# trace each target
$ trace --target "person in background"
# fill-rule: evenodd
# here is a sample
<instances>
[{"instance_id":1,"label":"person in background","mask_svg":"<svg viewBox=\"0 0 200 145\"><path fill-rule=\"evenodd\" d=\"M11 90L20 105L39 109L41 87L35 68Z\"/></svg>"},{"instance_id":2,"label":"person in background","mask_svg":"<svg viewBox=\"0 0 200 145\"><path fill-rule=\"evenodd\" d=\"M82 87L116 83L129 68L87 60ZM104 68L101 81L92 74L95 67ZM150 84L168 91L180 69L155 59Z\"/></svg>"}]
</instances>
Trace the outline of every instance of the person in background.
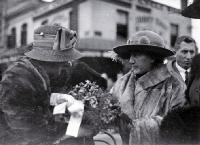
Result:
<instances>
[{"instance_id":1,"label":"person in background","mask_svg":"<svg viewBox=\"0 0 200 145\"><path fill-rule=\"evenodd\" d=\"M193 58L191 66L191 76L188 87L186 93L186 95L188 99L190 105L195 106L197 105L198 107L200 104L200 54L198 54Z\"/></svg>"},{"instance_id":2,"label":"person in background","mask_svg":"<svg viewBox=\"0 0 200 145\"><path fill-rule=\"evenodd\" d=\"M158 144L167 145L172 144L183 145L181 144L190 145L195 145L200 144L200 124L199 126L200 118L200 106L190 106L192 107L182 108L178 108L171 111L164 117L161 123L159 131L160 133L160 143Z\"/></svg>"},{"instance_id":3,"label":"person in background","mask_svg":"<svg viewBox=\"0 0 200 145\"><path fill-rule=\"evenodd\" d=\"M45 25L38 28L34 31L34 42L31 51L26 52L24 57L15 62L4 72L0 85L0 130L0 144L5 145L20 145L24 144L29 145L50 145L56 142L59 138L65 134L67 125L66 123L56 122L54 121L54 117L50 105L50 97L51 93L58 93L64 88L68 87L69 82L76 83L83 81L83 77L77 77L75 82L71 76L75 74L82 75L76 68L81 66L84 71L90 74L92 74L90 70L86 69L85 65L80 65L83 63L73 62L71 61L76 60L82 56L75 48L77 41L77 36L75 32L58 25ZM60 144L81 145L94 145L93 138L93 132L83 125L80 126L79 138L70 138L60 143ZM103 82L102 84L106 84L106 81L95 73L93 75ZM75 63L79 65L72 66Z\"/></svg>"},{"instance_id":4,"label":"person in background","mask_svg":"<svg viewBox=\"0 0 200 145\"><path fill-rule=\"evenodd\" d=\"M189 36L180 36L182 37L178 37L175 44L175 50L176 54L175 55L175 59L170 60L167 64L167 66L171 74L179 80L185 91L187 90L187 87L189 83L190 78L190 74L192 58L197 54L198 50L195 40ZM187 101L188 99L186 95Z\"/></svg>"},{"instance_id":5,"label":"person in background","mask_svg":"<svg viewBox=\"0 0 200 145\"><path fill-rule=\"evenodd\" d=\"M175 60L172 60L168 62L168 67L170 68L170 72L172 72L180 81L185 82L186 85L188 85L189 79L189 75L191 67L192 58L197 54L198 50L195 40L189 36L180 36L182 37L178 37L175 44L175 52L176 52L175 56Z\"/></svg>"},{"instance_id":6,"label":"person in background","mask_svg":"<svg viewBox=\"0 0 200 145\"><path fill-rule=\"evenodd\" d=\"M174 110L170 112L166 115L161 123L160 132L160 140L161 140L160 144L166 145L171 144L200 144L200 126L199 124L200 120L199 93L199 76L200 69L199 71L200 65L199 66L200 57L198 53L195 57L194 54L191 56L194 56L192 60L191 67L191 72L190 70L191 76L188 85L186 93L186 95L190 105L185 108L179 108ZM199 14L200 7L198 7L200 1L196 0L190 5L183 10L182 11L182 15L192 18L200 18L200 12ZM188 50L193 50L194 52L194 49L190 49ZM197 50L196 48L196 52L197 54ZM194 41L193 38L192 41ZM195 105L197 106L192 106Z\"/></svg>"},{"instance_id":7,"label":"person in background","mask_svg":"<svg viewBox=\"0 0 200 145\"><path fill-rule=\"evenodd\" d=\"M165 47L164 41L156 32L145 30L147 31L139 31L130 39L126 45L119 46L113 49L118 56L123 59L128 59L132 66L132 69L126 74L118 80L112 89L111 92L113 96L118 98L120 103L121 108L123 113L118 120L119 131L123 141L124 145L128 144L131 145L148 145L157 144L159 140L159 126L164 116L171 110L181 106L185 103L184 94L182 87L177 79L171 75L166 66L163 62L166 57L173 55L173 52Z\"/></svg>"}]
</instances>

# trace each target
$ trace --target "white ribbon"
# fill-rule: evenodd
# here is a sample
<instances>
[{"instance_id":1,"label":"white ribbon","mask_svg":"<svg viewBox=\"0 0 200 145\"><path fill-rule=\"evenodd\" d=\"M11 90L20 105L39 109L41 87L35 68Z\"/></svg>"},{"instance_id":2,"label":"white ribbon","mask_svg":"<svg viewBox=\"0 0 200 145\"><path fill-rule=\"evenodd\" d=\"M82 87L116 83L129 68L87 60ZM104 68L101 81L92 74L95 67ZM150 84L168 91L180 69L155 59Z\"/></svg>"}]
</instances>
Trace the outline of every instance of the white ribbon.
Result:
<instances>
[{"instance_id":1,"label":"white ribbon","mask_svg":"<svg viewBox=\"0 0 200 145\"><path fill-rule=\"evenodd\" d=\"M82 101L75 101L74 104L71 105L68 109L68 110L71 114L67 129L66 134L67 135L73 136L76 137L78 136L78 132L81 124L84 111L84 105Z\"/></svg>"},{"instance_id":2,"label":"white ribbon","mask_svg":"<svg viewBox=\"0 0 200 145\"><path fill-rule=\"evenodd\" d=\"M78 136L78 132L82 121L84 110L84 105L82 101L76 100L70 95L58 93L52 93L50 99L50 104L53 106L55 106L53 112L54 115L59 114L64 114L67 108L71 115L70 118L66 132L66 135L68 135L76 137Z\"/></svg>"}]
</instances>

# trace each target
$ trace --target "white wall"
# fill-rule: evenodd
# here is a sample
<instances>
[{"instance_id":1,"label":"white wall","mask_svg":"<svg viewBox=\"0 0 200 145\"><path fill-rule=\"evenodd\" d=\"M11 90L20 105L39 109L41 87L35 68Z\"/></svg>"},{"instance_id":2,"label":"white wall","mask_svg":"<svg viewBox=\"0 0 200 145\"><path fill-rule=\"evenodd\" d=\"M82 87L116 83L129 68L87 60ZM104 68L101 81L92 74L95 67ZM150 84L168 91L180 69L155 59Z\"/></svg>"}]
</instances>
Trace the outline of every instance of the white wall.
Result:
<instances>
[{"instance_id":1,"label":"white wall","mask_svg":"<svg viewBox=\"0 0 200 145\"><path fill-rule=\"evenodd\" d=\"M174 23L179 25L179 36L183 35L187 35L191 36L191 33L188 32L188 27L190 26L191 28L191 19L189 19L185 17L184 17L181 15L169 14L169 18L171 23Z\"/></svg>"},{"instance_id":2,"label":"white wall","mask_svg":"<svg viewBox=\"0 0 200 145\"><path fill-rule=\"evenodd\" d=\"M188 27L191 26L191 21L177 13L173 13L173 12L167 10L167 7L163 6L161 9L161 10L157 8L154 8L148 5L149 6L139 4L138 5L149 8L151 9L151 13L147 13L139 11L136 10L135 13L136 17L141 16L139 17L143 16L152 18L152 22L146 23L137 23L136 21L136 26L140 27L140 31L141 30L146 28L154 31L161 35L164 39L167 46L169 47L170 45L170 41L171 23L178 24L179 28L179 35L191 35L188 30Z\"/></svg>"},{"instance_id":3,"label":"white wall","mask_svg":"<svg viewBox=\"0 0 200 145\"><path fill-rule=\"evenodd\" d=\"M81 38L92 37L93 28L92 25L92 12L93 14L92 9L92 1L89 0L89 1L84 2L79 5L78 21L78 27L79 37Z\"/></svg>"},{"instance_id":4,"label":"white wall","mask_svg":"<svg viewBox=\"0 0 200 145\"><path fill-rule=\"evenodd\" d=\"M130 9L114 4L111 3L98 0L89 0L85 2L81 4L80 3L79 12L79 35L81 38L92 37L98 37L100 36L95 36L94 33L96 31L100 31L102 34L101 38L106 39L112 40L116 40L116 25L118 17L117 14L117 9L124 10L128 12L130 11Z\"/></svg>"},{"instance_id":5,"label":"white wall","mask_svg":"<svg viewBox=\"0 0 200 145\"><path fill-rule=\"evenodd\" d=\"M162 36L166 44L168 45L170 41L170 34L169 36L170 32L169 21L163 13L160 13L160 11L154 10L152 8L152 10L151 14L148 14L137 11L136 14L137 12L136 21L136 26L134 26L139 28L139 30L143 30L146 29L151 30L157 33ZM139 22L138 23L137 18L141 18L142 17L149 18L149 22Z\"/></svg>"},{"instance_id":6,"label":"white wall","mask_svg":"<svg viewBox=\"0 0 200 145\"><path fill-rule=\"evenodd\" d=\"M154 18L154 28L155 32L156 32L161 36L162 36L165 42L168 47L170 46L170 21L168 13L163 9L165 11L161 11L159 10L154 8L153 10L152 8L152 15Z\"/></svg>"},{"instance_id":7,"label":"white wall","mask_svg":"<svg viewBox=\"0 0 200 145\"><path fill-rule=\"evenodd\" d=\"M118 15L117 10L123 10L128 12L130 16L130 8L123 7L118 5L107 2L96 0L94 0L92 9L93 11L92 20L93 30L96 31L101 31L102 33L102 38L114 40L116 40L116 29L117 31L116 25L118 21ZM94 32L93 33L94 35Z\"/></svg>"},{"instance_id":8,"label":"white wall","mask_svg":"<svg viewBox=\"0 0 200 145\"><path fill-rule=\"evenodd\" d=\"M197 43L198 49L199 47L198 51L200 52L200 19L192 19L192 25L193 23L192 31L192 35L193 37Z\"/></svg>"},{"instance_id":9,"label":"white wall","mask_svg":"<svg viewBox=\"0 0 200 145\"><path fill-rule=\"evenodd\" d=\"M38 28L44 20L47 20L48 22L48 24L52 24L57 23L63 26L64 27L69 28L69 14L71 10L71 8L70 8L63 10L59 12L52 14L48 16L43 17L35 20L34 23L34 29Z\"/></svg>"}]
</instances>

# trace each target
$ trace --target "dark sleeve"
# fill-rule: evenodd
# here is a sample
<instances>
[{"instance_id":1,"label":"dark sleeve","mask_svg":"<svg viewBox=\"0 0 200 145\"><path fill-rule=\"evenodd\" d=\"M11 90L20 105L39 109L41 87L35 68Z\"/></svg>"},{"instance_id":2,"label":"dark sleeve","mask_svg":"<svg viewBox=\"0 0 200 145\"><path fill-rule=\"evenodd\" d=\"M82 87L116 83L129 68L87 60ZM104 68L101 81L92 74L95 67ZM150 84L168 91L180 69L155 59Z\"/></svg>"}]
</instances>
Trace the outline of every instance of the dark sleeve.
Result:
<instances>
[{"instance_id":1,"label":"dark sleeve","mask_svg":"<svg viewBox=\"0 0 200 145\"><path fill-rule=\"evenodd\" d=\"M52 114L49 110L49 101L47 93L44 88L42 84L40 79L33 73L34 72L22 64L17 64L4 72L2 80L0 83L0 109L1 121L2 125L4 122L10 131L9 135L14 129L15 136L10 135L13 140L17 140L20 145L22 141L26 136L27 143L28 142L35 139L39 141L49 140L47 138L55 133L55 129L53 125ZM8 142L8 140L5 141Z\"/></svg>"},{"instance_id":2,"label":"dark sleeve","mask_svg":"<svg viewBox=\"0 0 200 145\"><path fill-rule=\"evenodd\" d=\"M160 139L162 144L199 144L200 139L199 136L200 128L199 124L200 120L200 107L198 106L191 106L193 107L177 108L175 109L170 111L163 119L161 123L160 130Z\"/></svg>"},{"instance_id":3,"label":"dark sleeve","mask_svg":"<svg viewBox=\"0 0 200 145\"><path fill-rule=\"evenodd\" d=\"M27 68L25 64L19 63L8 68L3 75L2 81L0 82L1 88L0 96L1 104L1 109L3 113L7 116L8 120L7 120L11 126L9 127L15 127L20 129L22 128L26 128L26 124L30 121L30 122L37 121L41 120L41 124L44 120L42 119L45 115L42 113L48 110L48 96L46 91L45 91L40 79L37 75L33 73L33 71L28 68Z\"/></svg>"},{"instance_id":4,"label":"dark sleeve","mask_svg":"<svg viewBox=\"0 0 200 145\"><path fill-rule=\"evenodd\" d=\"M95 83L101 87L101 88L106 89L107 87L107 81L103 78L102 78L100 74L93 69L89 67L86 63L79 61L75 61L77 62L73 63L72 71L71 76L68 82L67 81L67 85L72 86L72 87L81 82L85 82L86 80L90 80L92 82L97 82Z\"/></svg>"}]
</instances>

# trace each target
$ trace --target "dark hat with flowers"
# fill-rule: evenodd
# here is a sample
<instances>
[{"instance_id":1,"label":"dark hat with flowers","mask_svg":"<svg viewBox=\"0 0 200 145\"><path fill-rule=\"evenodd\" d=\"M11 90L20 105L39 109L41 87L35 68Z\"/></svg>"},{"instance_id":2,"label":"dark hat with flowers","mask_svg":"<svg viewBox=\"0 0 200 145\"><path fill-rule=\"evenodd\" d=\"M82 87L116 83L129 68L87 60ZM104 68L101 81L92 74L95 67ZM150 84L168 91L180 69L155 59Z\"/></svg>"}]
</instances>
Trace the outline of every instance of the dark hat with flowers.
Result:
<instances>
[{"instance_id":1,"label":"dark hat with flowers","mask_svg":"<svg viewBox=\"0 0 200 145\"><path fill-rule=\"evenodd\" d=\"M168 56L174 55L173 51L172 51L165 47L165 44L163 39L156 33L152 31L146 30L142 31L140 31L135 34L130 40L128 40L126 45L123 45L113 48L113 51L118 54L118 56L124 59L128 59L129 58L131 53L138 52L143 52L147 54L154 54L160 57L162 57L164 58Z\"/></svg>"},{"instance_id":2,"label":"dark hat with flowers","mask_svg":"<svg viewBox=\"0 0 200 145\"><path fill-rule=\"evenodd\" d=\"M57 62L63 62L72 60L80 58L82 56L79 51L75 49L75 46L77 42L77 36L76 32L56 24L52 25L45 25L41 26L34 31L34 36L33 49L25 54L27 56L33 59L40 60L40 61Z\"/></svg>"}]
</instances>

